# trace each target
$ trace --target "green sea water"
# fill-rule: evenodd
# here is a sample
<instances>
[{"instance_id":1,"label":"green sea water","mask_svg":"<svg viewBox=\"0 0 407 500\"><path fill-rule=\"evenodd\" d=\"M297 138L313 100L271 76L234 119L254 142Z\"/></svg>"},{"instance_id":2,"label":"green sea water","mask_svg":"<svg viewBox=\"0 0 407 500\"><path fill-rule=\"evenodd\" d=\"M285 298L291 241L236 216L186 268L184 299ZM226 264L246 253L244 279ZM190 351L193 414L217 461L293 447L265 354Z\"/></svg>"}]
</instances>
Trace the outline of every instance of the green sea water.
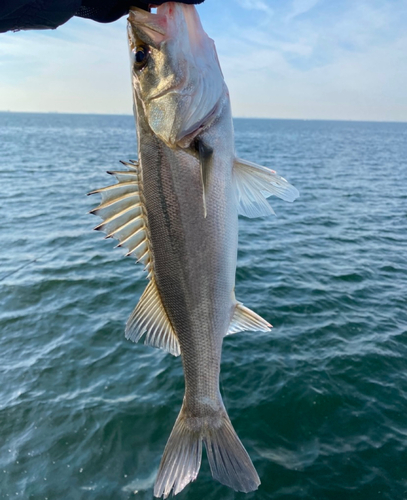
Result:
<instances>
[{"instance_id":1,"label":"green sea water","mask_svg":"<svg viewBox=\"0 0 407 500\"><path fill-rule=\"evenodd\" d=\"M257 468L262 483L258 491L248 494L236 493L212 480L205 456L198 479L178 495L179 500L223 499L406 500L407 492L407 124L235 119L237 155L277 170L298 188L302 196L291 205L271 197L276 217L240 220L236 297L275 326L271 333L245 332L225 338L221 374L221 389L231 420ZM141 268L91 228L98 220L87 213L98 202L85 194L112 181L104 171L121 168L117 161L137 157L133 117L2 113L0 123L0 499L97 500L153 499L153 482L167 440L184 397L181 360L158 350L124 340L124 325L147 283Z\"/></svg>"}]
</instances>

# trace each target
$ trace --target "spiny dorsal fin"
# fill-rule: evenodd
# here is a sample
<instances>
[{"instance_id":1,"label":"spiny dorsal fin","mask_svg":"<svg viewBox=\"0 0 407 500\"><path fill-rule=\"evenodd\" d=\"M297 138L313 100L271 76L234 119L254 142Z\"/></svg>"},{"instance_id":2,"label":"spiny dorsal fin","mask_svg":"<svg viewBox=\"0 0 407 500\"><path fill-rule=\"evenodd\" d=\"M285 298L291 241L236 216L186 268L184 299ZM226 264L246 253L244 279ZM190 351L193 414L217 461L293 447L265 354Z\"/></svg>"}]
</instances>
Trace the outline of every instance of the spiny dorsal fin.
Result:
<instances>
[{"instance_id":1,"label":"spiny dorsal fin","mask_svg":"<svg viewBox=\"0 0 407 500\"><path fill-rule=\"evenodd\" d=\"M229 328L226 335L228 335L242 331L250 330L257 331L271 331L272 325L270 324L255 312L246 307L241 303L237 303Z\"/></svg>"},{"instance_id":2,"label":"spiny dorsal fin","mask_svg":"<svg viewBox=\"0 0 407 500\"><path fill-rule=\"evenodd\" d=\"M273 214L275 213L266 200L268 196L274 195L286 201L293 202L299 195L299 191L285 179L272 170L248 161L236 158L234 164L234 178L238 202L238 209L239 213L247 217L256 217Z\"/></svg>"},{"instance_id":3,"label":"spiny dorsal fin","mask_svg":"<svg viewBox=\"0 0 407 500\"><path fill-rule=\"evenodd\" d=\"M94 228L98 230L102 230L107 234L106 238L114 238L120 241L117 247L125 247L129 250L126 255L134 257L146 266L146 270L151 272L152 263L148 234L148 223L141 196L142 188L140 167L138 162L134 161L126 162L120 162L130 170L124 171L112 171L107 173L115 176L118 182L113 185L92 191L88 194L101 194L101 204L90 212L103 218L103 222Z\"/></svg>"},{"instance_id":4,"label":"spiny dorsal fin","mask_svg":"<svg viewBox=\"0 0 407 500\"><path fill-rule=\"evenodd\" d=\"M145 344L166 350L175 356L180 356L180 349L178 340L170 322L164 307L154 279L153 277L147 286L136 307L127 322L125 334L128 339L137 342L145 335L144 342Z\"/></svg>"}]
</instances>

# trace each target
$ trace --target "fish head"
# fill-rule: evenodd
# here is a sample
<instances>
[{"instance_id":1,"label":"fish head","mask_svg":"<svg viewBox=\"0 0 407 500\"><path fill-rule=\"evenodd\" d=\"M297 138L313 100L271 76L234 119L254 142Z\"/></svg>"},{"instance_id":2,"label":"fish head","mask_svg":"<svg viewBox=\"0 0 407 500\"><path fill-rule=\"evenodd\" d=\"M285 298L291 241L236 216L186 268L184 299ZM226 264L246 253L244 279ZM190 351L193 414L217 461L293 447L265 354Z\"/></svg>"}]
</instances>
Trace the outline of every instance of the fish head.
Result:
<instances>
[{"instance_id":1,"label":"fish head","mask_svg":"<svg viewBox=\"0 0 407 500\"><path fill-rule=\"evenodd\" d=\"M188 147L196 135L210 124L219 112L226 90L214 43L203 30L198 14L194 5L171 2L167 2L157 8L156 14L136 8L130 8L128 22L128 38L131 58L133 90L142 105L145 117L154 134L171 147Z\"/></svg>"}]
</instances>

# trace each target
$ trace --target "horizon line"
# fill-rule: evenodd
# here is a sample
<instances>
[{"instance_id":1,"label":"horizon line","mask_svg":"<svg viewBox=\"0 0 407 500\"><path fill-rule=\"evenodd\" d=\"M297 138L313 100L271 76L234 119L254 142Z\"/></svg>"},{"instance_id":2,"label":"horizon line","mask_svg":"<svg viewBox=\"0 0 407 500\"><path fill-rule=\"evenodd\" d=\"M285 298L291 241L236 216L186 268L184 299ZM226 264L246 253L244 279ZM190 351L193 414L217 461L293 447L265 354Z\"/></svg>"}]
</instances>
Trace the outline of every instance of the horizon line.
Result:
<instances>
[{"instance_id":1,"label":"horizon line","mask_svg":"<svg viewBox=\"0 0 407 500\"><path fill-rule=\"evenodd\" d=\"M395 123L406 124L407 120L376 120L356 119L348 118L350 119L336 118L292 118L270 117L242 116L233 116L232 119L245 119L264 120L287 121L311 121L344 122L367 123ZM126 116L133 117L134 115L130 113L101 113L93 112L89 113L85 112L75 112L43 111L24 111L0 110L0 114L32 114L55 115L65 115L94 116Z\"/></svg>"}]
</instances>

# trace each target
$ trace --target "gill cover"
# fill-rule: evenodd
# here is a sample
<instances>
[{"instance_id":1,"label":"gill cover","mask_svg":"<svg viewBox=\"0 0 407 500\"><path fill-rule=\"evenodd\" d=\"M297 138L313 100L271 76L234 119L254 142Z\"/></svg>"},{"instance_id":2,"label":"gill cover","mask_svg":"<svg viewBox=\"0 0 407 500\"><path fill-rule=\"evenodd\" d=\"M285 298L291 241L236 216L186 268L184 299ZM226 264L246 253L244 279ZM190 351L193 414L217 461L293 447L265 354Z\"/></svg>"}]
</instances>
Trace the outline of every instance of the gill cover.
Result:
<instances>
[{"instance_id":1,"label":"gill cover","mask_svg":"<svg viewBox=\"0 0 407 500\"><path fill-rule=\"evenodd\" d=\"M140 47L148 47L149 59L140 70L134 63L132 72L133 88L143 105L145 114L151 130L168 145L187 147L193 138L215 115L225 90L223 77L219 64L214 43L204 32L194 5L169 2L158 7L156 15L133 7L129 12L128 35L131 53L134 61L134 55Z\"/></svg>"}]
</instances>

